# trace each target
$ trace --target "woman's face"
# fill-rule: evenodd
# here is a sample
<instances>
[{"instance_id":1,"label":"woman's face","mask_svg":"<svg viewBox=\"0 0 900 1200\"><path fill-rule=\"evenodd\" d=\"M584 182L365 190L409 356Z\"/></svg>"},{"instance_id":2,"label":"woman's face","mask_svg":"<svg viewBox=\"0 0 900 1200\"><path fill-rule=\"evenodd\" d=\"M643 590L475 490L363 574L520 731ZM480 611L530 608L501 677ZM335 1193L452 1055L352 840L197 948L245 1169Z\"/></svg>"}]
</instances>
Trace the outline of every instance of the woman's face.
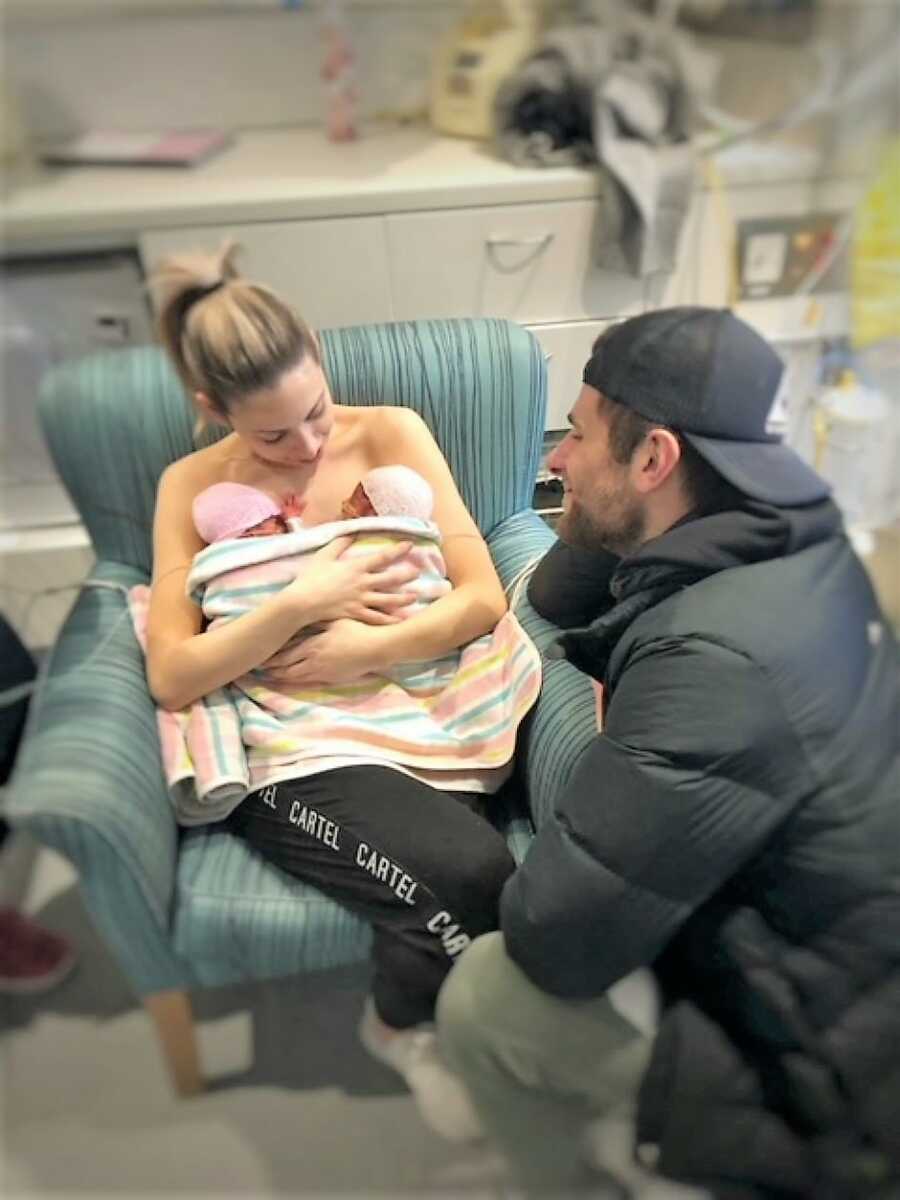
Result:
<instances>
[{"instance_id":1,"label":"woman's face","mask_svg":"<svg viewBox=\"0 0 900 1200\"><path fill-rule=\"evenodd\" d=\"M334 422L334 404L321 366L308 356L296 366L285 372L273 388L252 393L232 408L228 415L232 430L247 442L256 458L274 466L299 468L315 466L320 460Z\"/></svg>"}]
</instances>

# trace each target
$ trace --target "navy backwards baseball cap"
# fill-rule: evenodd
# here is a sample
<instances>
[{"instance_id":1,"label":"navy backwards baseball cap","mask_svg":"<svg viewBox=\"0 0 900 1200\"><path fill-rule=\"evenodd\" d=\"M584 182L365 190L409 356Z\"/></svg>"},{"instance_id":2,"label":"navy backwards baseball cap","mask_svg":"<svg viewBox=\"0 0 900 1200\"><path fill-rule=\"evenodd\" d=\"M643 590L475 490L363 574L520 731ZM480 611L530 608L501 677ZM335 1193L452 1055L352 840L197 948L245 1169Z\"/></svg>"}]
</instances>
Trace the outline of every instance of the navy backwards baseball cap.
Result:
<instances>
[{"instance_id":1,"label":"navy backwards baseball cap","mask_svg":"<svg viewBox=\"0 0 900 1200\"><path fill-rule=\"evenodd\" d=\"M582 374L584 383L649 420L659 422L680 433L725 480L747 496L781 506L801 506L824 499L830 492L827 483L799 456L766 428L785 365L768 342L727 309L681 306L645 313L611 326L598 340Z\"/></svg>"}]
</instances>

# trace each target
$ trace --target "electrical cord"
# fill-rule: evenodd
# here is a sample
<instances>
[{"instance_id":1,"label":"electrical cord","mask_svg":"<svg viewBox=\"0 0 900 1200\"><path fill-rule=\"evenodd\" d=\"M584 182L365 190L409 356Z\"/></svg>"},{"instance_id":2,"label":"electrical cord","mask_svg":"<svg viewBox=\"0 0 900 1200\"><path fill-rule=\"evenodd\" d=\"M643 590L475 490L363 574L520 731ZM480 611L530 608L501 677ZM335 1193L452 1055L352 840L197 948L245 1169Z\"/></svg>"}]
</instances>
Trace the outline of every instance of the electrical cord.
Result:
<instances>
[{"instance_id":1,"label":"electrical cord","mask_svg":"<svg viewBox=\"0 0 900 1200\"><path fill-rule=\"evenodd\" d=\"M25 640L35 606L43 599L75 590L81 585L77 582L56 587L35 590L17 587L6 583L0 585L0 593L30 598L23 613L18 614L17 623L20 628L20 635Z\"/></svg>"},{"instance_id":2,"label":"electrical cord","mask_svg":"<svg viewBox=\"0 0 900 1200\"><path fill-rule=\"evenodd\" d=\"M35 679L12 687L0 692L0 710L12 706L41 692L49 675L49 670L52 654L42 661ZM80 583L51 589L36 593L29 593L24 589L8 588L4 590L33 595L37 599L47 595L58 594L78 588L83 591L90 588L116 591L127 598L129 589L125 585L105 580L89 578ZM127 605L117 617L104 637L90 653L87 658L55 678L60 679L66 677L74 671L83 671L95 660L100 657L116 636L125 619L130 617Z\"/></svg>"},{"instance_id":3,"label":"electrical cord","mask_svg":"<svg viewBox=\"0 0 900 1200\"><path fill-rule=\"evenodd\" d=\"M896 73L896 63L900 50L900 36L890 41L886 48L880 44L874 52L870 46L845 72L838 49L822 43L814 49L820 60L820 76L812 91L807 97L773 117L757 123L746 123L732 114L728 114L705 101L698 101L698 109L707 120L719 125L730 124L733 129L702 151L707 155L713 155L745 141L786 131L844 105L855 103L878 91L889 78L888 71Z\"/></svg>"}]
</instances>

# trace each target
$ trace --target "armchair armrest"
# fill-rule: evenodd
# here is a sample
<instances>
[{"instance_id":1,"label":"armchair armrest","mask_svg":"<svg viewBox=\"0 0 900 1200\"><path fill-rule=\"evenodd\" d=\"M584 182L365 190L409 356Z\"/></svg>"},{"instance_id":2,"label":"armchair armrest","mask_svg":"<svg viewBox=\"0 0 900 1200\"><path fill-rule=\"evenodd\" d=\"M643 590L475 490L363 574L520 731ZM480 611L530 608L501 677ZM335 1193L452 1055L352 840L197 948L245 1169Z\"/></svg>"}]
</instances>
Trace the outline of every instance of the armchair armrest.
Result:
<instances>
[{"instance_id":1,"label":"armchair armrest","mask_svg":"<svg viewBox=\"0 0 900 1200\"><path fill-rule=\"evenodd\" d=\"M189 984L189 969L171 953L167 929L175 886L177 827L162 775L154 705L146 684L143 657L133 633L123 590L144 578L140 571L117 564L103 564L84 587L63 628L32 705L20 758L4 803L8 820L70 859L78 871L93 918L116 951L139 993Z\"/></svg>"},{"instance_id":2,"label":"armchair armrest","mask_svg":"<svg viewBox=\"0 0 900 1200\"><path fill-rule=\"evenodd\" d=\"M502 583L508 594L524 571L543 557L556 539L552 531L543 519L532 509L524 509L511 515L497 525L486 539L494 564Z\"/></svg>"},{"instance_id":3,"label":"armchair armrest","mask_svg":"<svg viewBox=\"0 0 900 1200\"><path fill-rule=\"evenodd\" d=\"M595 694L590 680L567 661L542 658L542 689L520 741L518 770L524 783L529 811L535 828L539 829L562 794L581 755L597 734ZM490 534L488 544L497 569L519 622L542 654L559 634L557 627L540 616L531 605L525 587L516 586L526 572L543 557L556 540L554 534L535 511L524 510L506 519Z\"/></svg>"}]
</instances>

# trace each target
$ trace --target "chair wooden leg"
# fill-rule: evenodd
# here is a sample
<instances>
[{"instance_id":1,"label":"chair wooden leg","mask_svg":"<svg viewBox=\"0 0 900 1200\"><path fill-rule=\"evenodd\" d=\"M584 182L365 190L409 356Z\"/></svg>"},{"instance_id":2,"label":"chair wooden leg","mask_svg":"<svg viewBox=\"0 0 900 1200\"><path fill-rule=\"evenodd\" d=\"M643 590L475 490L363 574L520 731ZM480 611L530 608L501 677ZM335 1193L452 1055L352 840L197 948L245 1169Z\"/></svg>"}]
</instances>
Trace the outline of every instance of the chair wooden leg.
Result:
<instances>
[{"instance_id":1,"label":"chair wooden leg","mask_svg":"<svg viewBox=\"0 0 900 1200\"><path fill-rule=\"evenodd\" d=\"M202 1092L205 1086L200 1067L193 1016L189 994L173 990L149 995L144 998L144 1004L156 1027L170 1075L177 1094L186 1098Z\"/></svg>"}]
</instances>

